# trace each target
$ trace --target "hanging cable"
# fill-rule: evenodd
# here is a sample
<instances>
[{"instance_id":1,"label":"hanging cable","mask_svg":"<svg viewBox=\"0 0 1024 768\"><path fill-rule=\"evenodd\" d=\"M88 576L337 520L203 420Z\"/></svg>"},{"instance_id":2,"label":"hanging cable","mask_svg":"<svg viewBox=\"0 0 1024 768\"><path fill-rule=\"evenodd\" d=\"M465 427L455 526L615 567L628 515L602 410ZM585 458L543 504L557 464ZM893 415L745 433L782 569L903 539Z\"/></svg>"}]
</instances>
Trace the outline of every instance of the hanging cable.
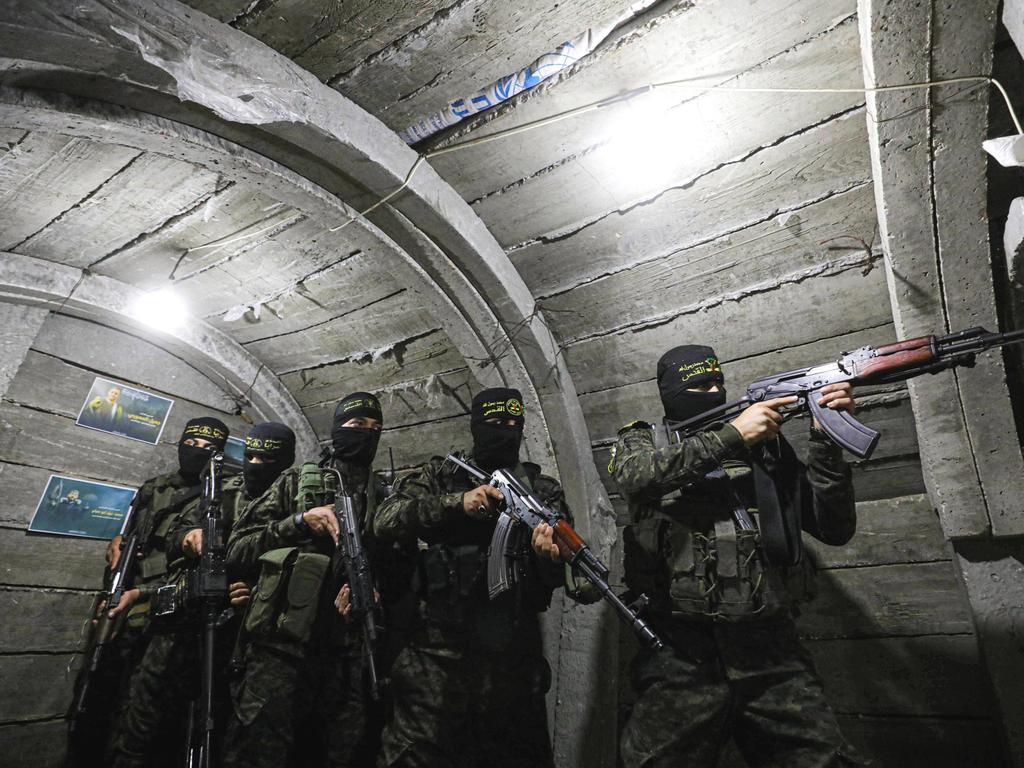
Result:
<instances>
[{"instance_id":1,"label":"hanging cable","mask_svg":"<svg viewBox=\"0 0 1024 768\"><path fill-rule=\"evenodd\" d=\"M401 185L365 209L328 231L335 232L347 226L395 197L409 185L416 171L425 160L503 139L627 101L637 96L658 89L671 88L698 92L771 93L785 94L874 93L907 90L922 90L944 85L964 83L987 83L993 85L1001 94L1018 134L1024 134L1024 130L1003 85L994 78L983 76L972 76L916 83L858 88L794 88L707 86L695 85L685 80L667 81L645 85L616 95L484 136L460 142L419 155L407 173Z\"/></svg>"},{"instance_id":2,"label":"hanging cable","mask_svg":"<svg viewBox=\"0 0 1024 768\"><path fill-rule=\"evenodd\" d=\"M955 78L885 86L846 88L739 87L720 85L699 85L686 80L675 80L652 83L609 97L484 136L466 140L420 154L413 163L398 187L328 231L337 232L358 219L366 216L398 195L407 188L423 162L429 159L504 139L621 103L651 91L668 88L698 92L743 93L810 94L858 93L863 94L929 89L940 86L971 83L991 85L999 91L1018 134L1024 134L1024 130L1004 86L994 78L986 76L969 76ZM226 245L256 236L284 222L254 232L191 248L186 253L221 245Z\"/></svg>"}]
</instances>

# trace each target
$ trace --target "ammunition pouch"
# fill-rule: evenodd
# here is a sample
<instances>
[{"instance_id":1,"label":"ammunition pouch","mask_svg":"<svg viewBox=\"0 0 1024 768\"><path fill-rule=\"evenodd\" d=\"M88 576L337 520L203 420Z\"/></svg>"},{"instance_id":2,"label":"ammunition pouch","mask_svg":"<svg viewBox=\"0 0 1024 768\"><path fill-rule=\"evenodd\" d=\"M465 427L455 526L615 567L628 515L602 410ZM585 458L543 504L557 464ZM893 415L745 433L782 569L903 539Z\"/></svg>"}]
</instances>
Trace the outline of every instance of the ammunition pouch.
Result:
<instances>
[{"instance_id":1,"label":"ammunition pouch","mask_svg":"<svg viewBox=\"0 0 1024 768\"><path fill-rule=\"evenodd\" d=\"M249 638L254 641L262 641L289 646L300 656L304 651L304 646L310 639L318 610L320 591L330 564L330 557L321 554L301 552L295 547L271 550L260 557L261 572L246 615L244 627Z\"/></svg>"},{"instance_id":2,"label":"ammunition pouch","mask_svg":"<svg viewBox=\"0 0 1024 768\"><path fill-rule=\"evenodd\" d=\"M318 506L333 505L337 489L337 481L333 472L326 471L317 464L312 462L307 462L302 464L299 475L295 500L296 504L296 511L305 512Z\"/></svg>"},{"instance_id":3,"label":"ammunition pouch","mask_svg":"<svg viewBox=\"0 0 1024 768\"><path fill-rule=\"evenodd\" d=\"M815 573L813 565L806 559L792 567L773 567L765 564L759 532L739 530L730 518L706 519L700 511L692 510L686 517L693 525L679 520L686 513L681 508L672 515L657 513L631 524L624 530L624 555L628 586L632 592L648 594L653 612L736 621L763 615L769 616L813 598L815 591Z\"/></svg>"},{"instance_id":4,"label":"ammunition pouch","mask_svg":"<svg viewBox=\"0 0 1024 768\"><path fill-rule=\"evenodd\" d=\"M460 623L468 617L465 604L472 595L484 593L483 578L487 562L486 548L471 544L458 546L435 544L420 552L420 574L421 596L426 602L428 617L439 623Z\"/></svg>"},{"instance_id":5,"label":"ammunition pouch","mask_svg":"<svg viewBox=\"0 0 1024 768\"><path fill-rule=\"evenodd\" d=\"M165 554L162 550L150 549L146 555L138 561L138 578L143 583L149 582L165 574L167 570L167 566Z\"/></svg>"}]
</instances>

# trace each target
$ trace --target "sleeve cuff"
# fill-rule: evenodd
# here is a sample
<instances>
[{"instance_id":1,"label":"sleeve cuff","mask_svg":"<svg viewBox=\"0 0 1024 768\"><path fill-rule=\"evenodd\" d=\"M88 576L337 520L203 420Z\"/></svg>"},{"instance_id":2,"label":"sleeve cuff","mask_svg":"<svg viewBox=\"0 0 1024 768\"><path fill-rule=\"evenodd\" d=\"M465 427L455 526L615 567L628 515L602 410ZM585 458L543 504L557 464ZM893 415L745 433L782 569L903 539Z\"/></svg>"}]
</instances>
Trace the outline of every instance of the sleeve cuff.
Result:
<instances>
[{"instance_id":1,"label":"sleeve cuff","mask_svg":"<svg viewBox=\"0 0 1024 768\"><path fill-rule=\"evenodd\" d=\"M297 526L292 515L287 518L277 521L273 524L274 528L274 532L276 536L282 544L294 544L308 538L308 534Z\"/></svg>"},{"instance_id":2,"label":"sleeve cuff","mask_svg":"<svg viewBox=\"0 0 1024 768\"><path fill-rule=\"evenodd\" d=\"M738 455L745 449L745 444L741 435L737 429L730 424L726 423L712 433L718 437L724 452L723 457L730 457Z\"/></svg>"}]
</instances>

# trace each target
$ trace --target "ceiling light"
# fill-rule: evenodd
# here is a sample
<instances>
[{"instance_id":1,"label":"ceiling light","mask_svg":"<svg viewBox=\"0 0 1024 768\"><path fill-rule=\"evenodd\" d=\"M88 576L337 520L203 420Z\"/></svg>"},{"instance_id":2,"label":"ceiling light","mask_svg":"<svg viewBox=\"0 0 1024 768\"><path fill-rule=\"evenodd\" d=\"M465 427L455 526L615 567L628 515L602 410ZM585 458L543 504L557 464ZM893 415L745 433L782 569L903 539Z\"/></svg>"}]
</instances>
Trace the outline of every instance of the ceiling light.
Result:
<instances>
[{"instance_id":1,"label":"ceiling light","mask_svg":"<svg viewBox=\"0 0 1024 768\"><path fill-rule=\"evenodd\" d=\"M665 182L670 181L676 164L672 159L681 147L680 129L669 116L663 100L647 97L643 99L631 99L621 107L610 126L609 139L591 161L601 165L602 175L608 174L617 181L618 193L630 194L643 190L660 187Z\"/></svg>"},{"instance_id":2,"label":"ceiling light","mask_svg":"<svg viewBox=\"0 0 1024 768\"><path fill-rule=\"evenodd\" d=\"M181 327L187 316L187 309L180 297L171 288L163 288L158 290L142 294L134 301L129 310L129 314L141 323L160 331L172 331Z\"/></svg>"}]
</instances>

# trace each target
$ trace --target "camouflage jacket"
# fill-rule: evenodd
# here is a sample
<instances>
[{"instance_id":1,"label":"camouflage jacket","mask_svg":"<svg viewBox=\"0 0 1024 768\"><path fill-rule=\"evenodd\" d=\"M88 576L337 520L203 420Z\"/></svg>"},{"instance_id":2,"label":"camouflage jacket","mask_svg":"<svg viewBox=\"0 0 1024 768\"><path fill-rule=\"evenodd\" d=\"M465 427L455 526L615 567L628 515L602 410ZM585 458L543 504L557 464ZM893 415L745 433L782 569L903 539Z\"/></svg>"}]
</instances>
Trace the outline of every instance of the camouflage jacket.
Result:
<instances>
[{"instance_id":1,"label":"camouflage jacket","mask_svg":"<svg viewBox=\"0 0 1024 768\"><path fill-rule=\"evenodd\" d=\"M271 550L283 547L299 547L304 550L330 556L335 551L330 537L314 537L296 527L293 516L300 511L299 484L302 466L295 466L283 472L266 492L246 506L236 521L228 542L227 565L240 575L252 577L259 571L259 557ZM374 494L366 495L367 479L363 473L348 465L340 465L347 492L354 497L357 515L365 532L368 505L371 514L376 508L383 482L374 475ZM326 498L317 503L332 504L334 500Z\"/></svg>"},{"instance_id":2,"label":"camouflage jacket","mask_svg":"<svg viewBox=\"0 0 1024 768\"><path fill-rule=\"evenodd\" d=\"M138 563L138 575L134 585L140 589L139 603L146 601L163 582L167 570L165 554L168 536L172 527L185 506L200 495L199 484L190 484L176 471L148 479L139 488L136 503L134 527L140 534L144 555Z\"/></svg>"},{"instance_id":3,"label":"camouflage jacket","mask_svg":"<svg viewBox=\"0 0 1024 768\"><path fill-rule=\"evenodd\" d=\"M813 567L807 558L794 567L772 567L763 553L759 531L742 531L734 524L733 509L742 505L757 520L750 461L753 457L735 428L725 423L661 448L655 446L654 426L636 421L620 430L608 469L629 506L631 523L624 532L625 580L631 589L651 597L653 611L685 617L742 620L769 616L813 595ZM810 509L803 509L800 524L804 531L830 545L841 545L852 537L857 522L850 473L839 448L818 431L812 429L806 466L798 465L802 476L796 482L809 485ZM713 481L708 475L722 469L727 476ZM761 460L770 455L755 447Z\"/></svg>"},{"instance_id":4,"label":"camouflage jacket","mask_svg":"<svg viewBox=\"0 0 1024 768\"><path fill-rule=\"evenodd\" d=\"M200 497L188 504L176 518L166 539L166 558L168 567L186 556L183 547L184 538L191 530L204 527L204 516ZM225 476L221 483L221 514L225 531L230 533L236 521L247 504L253 500L246 493L244 487L244 478L240 475Z\"/></svg>"},{"instance_id":5,"label":"camouflage jacket","mask_svg":"<svg viewBox=\"0 0 1024 768\"><path fill-rule=\"evenodd\" d=\"M436 456L420 468L401 475L396 482L394 492L380 507L373 521L373 534L382 542L421 542L418 580L423 612L439 621L461 623L479 611L511 612L539 613L548 607L553 589L565 585L570 595L583 602L591 602L600 596L578 586L570 569L536 557L528 541L523 557L524 577L513 593L489 602L486 580L486 559L495 524L494 520L476 520L465 515L462 501L463 493L480 485L462 470ZM540 499L571 521L560 484L552 478L542 474L537 464L521 463L513 471Z\"/></svg>"},{"instance_id":6,"label":"camouflage jacket","mask_svg":"<svg viewBox=\"0 0 1024 768\"><path fill-rule=\"evenodd\" d=\"M298 466L285 471L266 492L246 506L236 521L228 542L226 559L229 572L256 586L246 617L246 629L252 641L277 648L287 653L302 654L312 643L344 648L355 645L358 638L351 625L339 616L333 602L345 579L344 572L336 574L323 562L335 554L334 542L327 536L313 536L295 525L294 515L317 506L334 504L334 494L327 490L313 499L302 487L303 467ZM372 516L383 493L384 482L375 474L372 479L373 491L367 494L368 474L351 465L340 464L339 468L347 494L352 496L364 543L374 571L373 543L368 533L367 519ZM278 562L263 559L291 550L296 558ZM309 472L327 471L309 468ZM314 564L318 556L322 565Z\"/></svg>"}]
</instances>

